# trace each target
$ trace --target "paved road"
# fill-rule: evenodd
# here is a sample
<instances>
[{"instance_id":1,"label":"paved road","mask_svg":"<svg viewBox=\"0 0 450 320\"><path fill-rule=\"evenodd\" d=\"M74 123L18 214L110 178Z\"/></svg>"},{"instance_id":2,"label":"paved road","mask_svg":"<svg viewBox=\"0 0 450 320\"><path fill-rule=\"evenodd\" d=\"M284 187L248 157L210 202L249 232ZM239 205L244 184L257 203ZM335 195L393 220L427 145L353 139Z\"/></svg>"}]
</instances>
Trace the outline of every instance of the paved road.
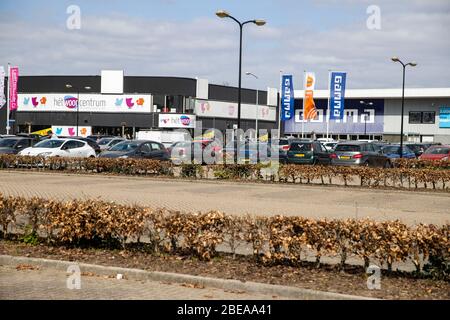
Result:
<instances>
[{"instance_id":1,"label":"paved road","mask_svg":"<svg viewBox=\"0 0 450 320\"><path fill-rule=\"evenodd\" d=\"M254 300L282 299L276 296L257 294L251 294L244 292L235 292L212 288L194 288L184 284L170 283L164 283L153 281L144 281L110 278L93 274L86 274L81 276L81 289L67 289L67 278L69 274L63 271L49 268L41 268L37 270L18 270L13 266L0 266L0 300L7 299L25 299L29 300L42 299L52 299L67 300L72 299L83 300L87 299L128 300L140 299L163 300L206 300L210 299L221 300Z\"/></svg>"},{"instance_id":2,"label":"paved road","mask_svg":"<svg viewBox=\"0 0 450 320\"><path fill-rule=\"evenodd\" d=\"M277 214L294 215L316 218L322 217L331 218L355 218L370 217L378 220L399 219L409 224L426 223L442 224L450 221L450 195L443 193L364 189L336 187L290 185L279 185L206 181L166 180L142 177L133 177L94 175L76 175L52 173L0 171L0 193L27 196L37 196L60 199L87 199L99 197L105 200L156 207L165 207L178 210L195 211L220 210L229 214L246 214L273 215Z\"/></svg>"}]
</instances>

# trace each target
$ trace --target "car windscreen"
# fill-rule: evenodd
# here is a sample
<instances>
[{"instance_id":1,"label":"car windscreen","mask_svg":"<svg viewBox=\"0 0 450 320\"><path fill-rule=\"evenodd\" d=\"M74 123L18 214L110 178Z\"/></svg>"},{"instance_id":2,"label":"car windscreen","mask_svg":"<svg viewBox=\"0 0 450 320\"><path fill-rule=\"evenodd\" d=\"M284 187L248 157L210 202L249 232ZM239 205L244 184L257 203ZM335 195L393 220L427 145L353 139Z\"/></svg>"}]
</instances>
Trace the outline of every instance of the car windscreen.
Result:
<instances>
[{"instance_id":1,"label":"car windscreen","mask_svg":"<svg viewBox=\"0 0 450 320\"><path fill-rule=\"evenodd\" d=\"M383 148L383 152L386 154L399 154L400 152L400 147L398 146L388 146ZM405 147L404 148L404 152L407 151Z\"/></svg>"},{"instance_id":2,"label":"car windscreen","mask_svg":"<svg viewBox=\"0 0 450 320\"><path fill-rule=\"evenodd\" d=\"M444 147L432 147L434 148L430 148L425 151L425 154L449 154L450 152L450 148Z\"/></svg>"},{"instance_id":3,"label":"car windscreen","mask_svg":"<svg viewBox=\"0 0 450 320\"><path fill-rule=\"evenodd\" d=\"M100 139L98 142L98 145L106 145L113 139L109 138L102 138L104 139Z\"/></svg>"},{"instance_id":4,"label":"car windscreen","mask_svg":"<svg viewBox=\"0 0 450 320\"><path fill-rule=\"evenodd\" d=\"M132 151L136 149L139 145L139 143L133 142L122 142L117 144L110 149L108 150L113 151Z\"/></svg>"},{"instance_id":5,"label":"car windscreen","mask_svg":"<svg viewBox=\"0 0 450 320\"><path fill-rule=\"evenodd\" d=\"M362 148L358 145L337 145L335 149L336 152L359 152L361 149Z\"/></svg>"},{"instance_id":6,"label":"car windscreen","mask_svg":"<svg viewBox=\"0 0 450 320\"><path fill-rule=\"evenodd\" d=\"M48 139L50 140L45 140L38 143L33 146L33 148L58 148L66 141L62 140Z\"/></svg>"},{"instance_id":7,"label":"car windscreen","mask_svg":"<svg viewBox=\"0 0 450 320\"><path fill-rule=\"evenodd\" d=\"M423 151L424 147L420 145L410 144L407 145L409 148L410 149L415 152L418 152Z\"/></svg>"},{"instance_id":8,"label":"car windscreen","mask_svg":"<svg viewBox=\"0 0 450 320\"><path fill-rule=\"evenodd\" d=\"M0 148L13 148L18 141L18 139L11 139L5 138L7 139L0 139Z\"/></svg>"},{"instance_id":9,"label":"car windscreen","mask_svg":"<svg viewBox=\"0 0 450 320\"><path fill-rule=\"evenodd\" d=\"M290 146L290 151L311 151L312 147L312 145L311 143L297 142L292 142Z\"/></svg>"}]
</instances>

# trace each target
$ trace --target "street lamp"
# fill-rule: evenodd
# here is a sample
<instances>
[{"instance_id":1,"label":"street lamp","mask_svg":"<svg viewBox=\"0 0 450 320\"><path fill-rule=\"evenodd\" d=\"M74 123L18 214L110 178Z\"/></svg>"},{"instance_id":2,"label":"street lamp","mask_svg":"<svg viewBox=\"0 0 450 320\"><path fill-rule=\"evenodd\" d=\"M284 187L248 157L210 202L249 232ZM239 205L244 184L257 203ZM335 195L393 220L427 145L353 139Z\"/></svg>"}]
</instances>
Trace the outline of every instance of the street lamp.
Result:
<instances>
[{"instance_id":1,"label":"street lamp","mask_svg":"<svg viewBox=\"0 0 450 320\"><path fill-rule=\"evenodd\" d=\"M70 84L66 84L66 88L69 89L73 89L77 90L77 101L76 118L76 134L78 137L79 133L79 98L80 90L78 87L74 87L74 86ZM92 89L90 86L84 86L83 88L88 91Z\"/></svg>"},{"instance_id":2,"label":"street lamp","mask_svg":"<svg viewBox=\"0 0 450 320\"><path fill-rule=\"evenodd\" d=\"M259 91L260 90L256 89L256 123L255 127L256 133L255 137L257 141L258 138L258 125L259 109ZM246 72L246 75L251 76L252 76L256 79L259 79L256 75L250 72Z\"/></svg>"},{"instance_id":3,"label":"street lamp","mask_svg":"<svg viewBox=\"0 0 450 320\"><path fill-rule=\"evenodd\" d=\"M402 65L403 69L403 76L402 95L401 115L401 123L400 142L400 158L403 158L403 126L404 118L403 120L404 108L404 100L405 80L405 70L408 65L412 67L418 66L416 65L418 64L414 62L406 63L406 64L401 61L398 57L393 57L390 59L394 62L398 62Z\"/></svg>"},{"instance_id":4,"label":"street lamp","mask_svg":"<svg viewBox=\"0 0 450 320\"><path fill-rule=\"evenodd\" d=\"M265 20L258 19L250 20L243 22L241 22L229 14L226 10L220 10L216 12L216 14L219 18L229 18L235 21L239 25L240 29L240 38L239 61L239 65L238 98L238 111L237 128L239 129L241 125L241 93L242 59L242 33L244 25L248 24L249 23L253 23L258 26L262 26L266 24Z\"/></svg>"},{"instance_id":5,"label":"street lamp","mask_svg":"<svg viewBox=\"0 0 450 320\"><path fill-rule=\"evenodd\" d=\"M367 115L368 114L364 113L364 125L365 123L364 130L364 134L366 137L367 133ZM361 104L367 107L368 106L373 106L373 102L368 102L368 103L362 100L361 99L360 104Z\"/></svg>"}]
</instances>

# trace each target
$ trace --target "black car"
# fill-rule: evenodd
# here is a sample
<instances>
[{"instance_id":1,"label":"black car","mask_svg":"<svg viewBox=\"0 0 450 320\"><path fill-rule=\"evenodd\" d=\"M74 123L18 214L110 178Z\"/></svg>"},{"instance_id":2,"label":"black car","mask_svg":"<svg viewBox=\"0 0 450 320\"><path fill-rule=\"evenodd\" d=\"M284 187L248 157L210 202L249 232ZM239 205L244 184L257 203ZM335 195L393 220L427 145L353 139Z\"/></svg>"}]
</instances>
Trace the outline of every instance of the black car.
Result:
<instances>
[{"instance_id":1,"label":"black car","mask_svg":"<svg viewBox=\"0 0 450 320\"><path fill-rule=\"evenodd\" d=\"M314 165L316 164L329 165L331 161L330 154L328 151L319 141L302 139L293 139L289 141L289 148L287 152L287 163L304 164L309 164Z\"/></svg>"},{"instance_id":2,"label":"black car","mask_svg":"<svg viewBox=\"0 0 450 320\"><path fill-rule=\"evenodd\" d=\"M33 146L34 142L33 139L24 137L6 137L2 139L0 139L0 154L16 154L20 151L26 148Z\"/></svg>"},{"instance_id":3,"label":"black car","mask_svg":"<svg viewBox=\"0 0 450 320\"><path fill-rule=\"evenodd\" d=\"M168 151L163 144L154 141L144 140L136 140L130 141L126 140L115 145L107 151L104 151L99 154L99 157L110 158L140 158L162 160L169 160L170 156Z\"/></svg>"}]
</instances>

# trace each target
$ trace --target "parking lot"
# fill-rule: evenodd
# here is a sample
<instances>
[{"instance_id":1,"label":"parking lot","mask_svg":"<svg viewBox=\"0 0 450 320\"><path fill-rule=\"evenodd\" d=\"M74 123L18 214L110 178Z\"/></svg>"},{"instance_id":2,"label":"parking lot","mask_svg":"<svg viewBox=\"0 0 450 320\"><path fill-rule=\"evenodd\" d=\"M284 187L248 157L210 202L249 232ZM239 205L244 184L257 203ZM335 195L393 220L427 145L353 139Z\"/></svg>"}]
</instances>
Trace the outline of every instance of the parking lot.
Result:
<instances>
[{"instance_id":1,"label":"parking lot","mask_svg":"<svg viewBox=\"0 0 450 320\"><path fill-rule=\"evenodd\" d=\"M0 192L6 195L16 195L29 197L36 196L59 199L89 199L96 198L123 203L167 208L185 211L198 211L219 210L229 214L282 215L296 215L314 218L359 218L368 217L378 220L389 220L398 219L409 224L424 223L443 224L450 221L450 197L444 193L363 189L339 187L265 184L209 181L195 181L132 177L109 176L7 171L0 171Z\"/></svg>"}]
</instances>

